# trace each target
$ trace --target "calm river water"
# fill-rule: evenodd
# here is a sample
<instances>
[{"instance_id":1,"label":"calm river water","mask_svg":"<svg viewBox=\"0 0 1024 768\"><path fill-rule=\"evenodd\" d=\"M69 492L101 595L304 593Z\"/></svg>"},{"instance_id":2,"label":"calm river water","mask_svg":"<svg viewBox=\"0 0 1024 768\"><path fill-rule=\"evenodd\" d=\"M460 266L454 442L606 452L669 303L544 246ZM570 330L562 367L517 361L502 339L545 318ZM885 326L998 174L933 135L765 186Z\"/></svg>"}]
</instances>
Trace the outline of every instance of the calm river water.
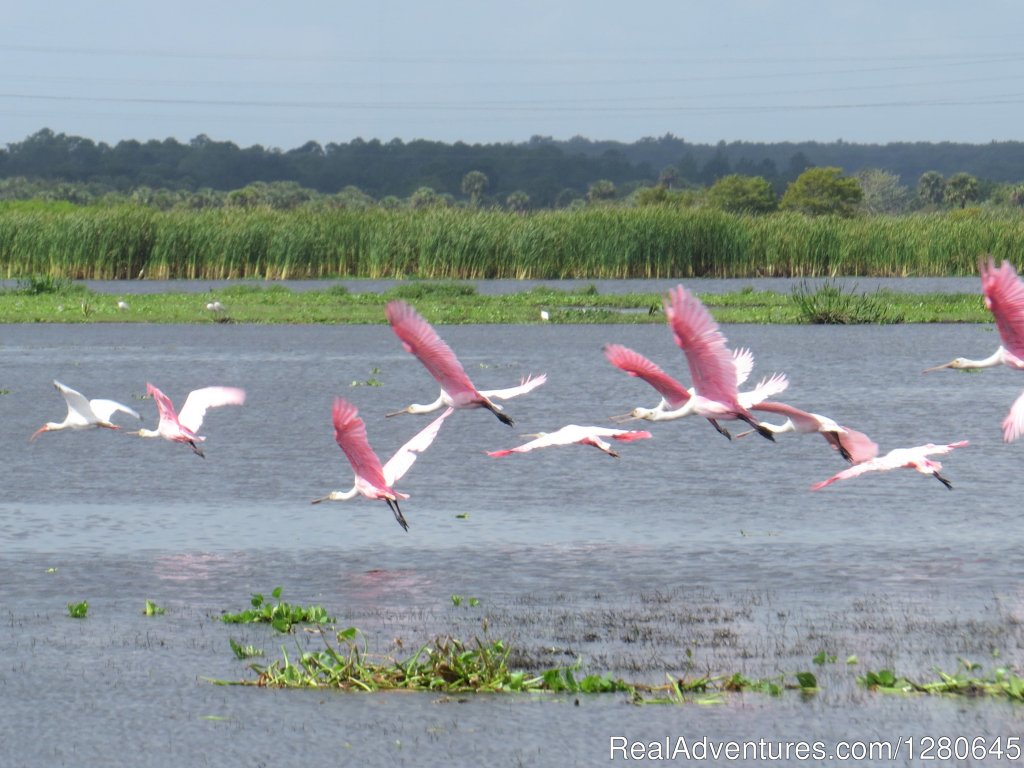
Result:
<instances>
[{"instance_id":1,"label":"calm river water","mask_svg":"<svg viewBox=\"0 0 1024 768\"><path fill-rule=\"evenodd\" d=\"M792 379L783 400L865 431L887 449L968 439L972 444L943 459L954 491L912 471L877 473L811 493L809 486L843 467L818 436L781 435L775 445L755 436L729 443L701 419L649 425L654 439L623 445L619 461L579 446L492 459L484 451L517 445L521 434L576 424L608 424L608 417L659 400L653 390L606 364L600 345L616 341L642 352L686 380L683 360L664 326L461 326L440 328L479 388L509 386L525 374L547 372L548 384L508 404L513 430L482 411L456 413L399 486L412 497L402 505L411 529L403 533L383 504L364 500L310 506L310 499L351 485L351 471L333 440L331 400L341 394L360 407L373 446L387 458L427 417L382 418L386 411L436 398L437 386L386 327L9 325L0 329L0 430L5 476L0 509L0 737L6 764L28 766L484 765L596 765L608 761L611 740L822 741L830 752L839 741L1022 735L1024 709L1001 701L887 696L860 688L856 676L887 667L924 681L957 669L960 657L983 665L1020 664L1024 637L1024 518L1019 501L1024 444L1003 445L999 425L1024 383L1010 370L922 375L920 370L959 355L984 357L999 343L989 326L803 327L726 326L730 344L755 351L755 378L782 370ZM503 638L518 649L520 663L537 670L582 659L583 669L658 684L669 674L819 675L818 695L727 694L717 705L632 706L623 697L364 695L215 686L208 679L253 679L253 673L230 652L229 639L263 648L269 660L317 643L308 632L285 637L257 626L228 626L218 619L278 585L289 602L322 604L342 626L358 626L372 652L401 654L441 634ZM28 436L46 421L63 419L65 405L50 383L55 378L87 395L131 403L153 428L156 406L141 396L150 380L180 405L189 389L214 383L245 387L247 405L208 412L204 461L183 446L103 431ZM86 620L68 618L67 603L89 600ZM147 598L168 609L163 617L142 616ZM821 650L839 659L819 668L811 660Z\"/></svg>"}]
</instances>

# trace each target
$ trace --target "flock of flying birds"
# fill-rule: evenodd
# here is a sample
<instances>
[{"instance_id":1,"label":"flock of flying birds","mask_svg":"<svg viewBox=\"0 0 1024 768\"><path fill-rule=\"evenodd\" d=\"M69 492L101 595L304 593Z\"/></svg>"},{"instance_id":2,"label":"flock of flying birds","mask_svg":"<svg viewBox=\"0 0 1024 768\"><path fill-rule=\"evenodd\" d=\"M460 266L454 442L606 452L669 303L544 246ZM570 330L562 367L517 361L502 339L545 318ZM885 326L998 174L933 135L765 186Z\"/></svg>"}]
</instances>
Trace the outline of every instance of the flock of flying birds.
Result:
<instances>
[{"instance_id":1,"label":"flock of flying birds","mask_svg":"<svg viewBox=\"0 0 1024 768\"><path fill-rule=\"evenodd\" d=\"M895 449L879 457L877 444L866 435L824 416L768 399L785 391L789 382L783 373L764 378L751 391L739 392L753 368L753 355L746 349L732 350L705 306L681 284L663 300L667 324L688 365L693 386L689 389L642 355L619 344L607 344L603 351L610 364L652 386L662 398L654 408L638 408L613 420L671 421L691 415L703 416L722 436L733 438L721 422L740 421L751 427L737 438L756 432L772 442L779 433L819 434L851 466L812 486L812 491L872 471L908 468L933 476L950 489L951 483L941 473L941 463L930 458L969 444L965 441ZM545 383L546 375L526 377L518 386L488 391L477 390L451 349L411 305L395 299L386 306L387 319L406 350L417 358L442 387L433 403L411 405L387 416L444 411L382 464L368 442L365 425L354 405L340 396L334 400L332 415L336 441L351 465L356 479L349 491L335 491L312 502L347 500L356 496L385 501L404 530L409 528L398 502L409 497L393 487L436 438L445 420L457 409L485 408L510 427L514 422L496 402L528 393ZM1024 283L1007 260L998 268L990 257L979 264L985 305L993 314L1003 344L985 360L957 359L925 371L947 368L972 369L1003 365L1024 371ZM129 432L142 437L157 437L189 445L196 454L204 456L198 432L208 408L244 404L245 390L231 387L208 387L192 391L178 413L169 398L150 383L146 392L155 400L159 415L158 429ZM651 432L572 424L550 433L532 434L533 440L513 448L489 452L494 457L571 444L591 445L615 458L619 455L607 440L625 442L652 437ZM64 421L44 424L31 439L46 431L93 428L121 429L110 420L118 412L140 419L138 412L113 400L89 399L55 380L69 410ZM1024 434L1024 397L1021 393L1003 423L1003 439L1009 443ZM754 411L784 417L782 424L761 422Z\"/></svg>"}]
</instances>

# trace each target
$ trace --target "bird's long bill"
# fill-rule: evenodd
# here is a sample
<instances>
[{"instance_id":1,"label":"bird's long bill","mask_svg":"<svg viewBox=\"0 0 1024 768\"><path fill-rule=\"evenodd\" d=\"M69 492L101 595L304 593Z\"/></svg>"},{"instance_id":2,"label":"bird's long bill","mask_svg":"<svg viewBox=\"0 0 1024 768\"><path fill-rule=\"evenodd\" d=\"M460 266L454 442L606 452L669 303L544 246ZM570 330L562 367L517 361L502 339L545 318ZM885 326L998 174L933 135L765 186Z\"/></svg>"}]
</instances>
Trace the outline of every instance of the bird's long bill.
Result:
<instances>
[{"instance_id":1,"label":"bird's long bill","mask_svg":"<svg viewBox=\"0 0 1024 768\"><path fill-rule=\"evenodd\" d=\"M35 431L29 439L29 442L33 442L41 433L48 431L48 427L44 425L44 426Z\"/></svg>"},{"instance_id":2,"label":"bird's long bill","mask_svg":"<svg viewBox=\"0 0 1024 768\"><path fill-rule=\"evenodd\" d=\"M951 368L953 364L951 360L951 362L944 364L924 369L921 373L926 373L944 369Z\"/></svg>"},{"instance_id":3,"label":"bird's long bill","mask_svg":"<svg viewBox=\"0 0 1024 768\"><path fill-rule=\"evenodd\" d=\"M389 418L407 413L408 413L408 408L397 411L384 414L386 418Z\"/></svg>"},{"instance_id":4,"label":"bird's long bill","mask_svg":"<svg viewBox=\"0 0 1024 768\"><path fill-rule=\"evenodd\" d=\"M330 496L328 495L311 500L310 504L318 504L329 500Z\"/></svg>"},{"instance_id":5,"label":"bird's long bill","mask_svg":"<svg viewBox=\"0 0 1024 768\"><path fill-rule=\"evenodd\" d=\"M609 420L615 423L624 423L635 420L639 420L639 417L635 416L631 413L627 413L625 414L609 416Z\"/></svg>"}]
</instances>

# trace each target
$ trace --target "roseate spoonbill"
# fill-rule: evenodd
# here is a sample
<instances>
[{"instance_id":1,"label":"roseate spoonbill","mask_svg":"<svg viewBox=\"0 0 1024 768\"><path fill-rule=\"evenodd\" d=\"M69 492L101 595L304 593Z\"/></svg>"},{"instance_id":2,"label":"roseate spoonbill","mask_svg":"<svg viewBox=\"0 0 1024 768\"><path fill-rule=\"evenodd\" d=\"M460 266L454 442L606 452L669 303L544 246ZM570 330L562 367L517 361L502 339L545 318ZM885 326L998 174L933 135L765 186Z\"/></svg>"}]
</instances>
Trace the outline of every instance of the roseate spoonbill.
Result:
<instances>
[{"instance_id":1,"label":"roseate spoonbill","mask_svg":"<svg viewBox=\"0 0 1024 768\"><path fill-rule=\"evenodd\" d=\"M878 452L878 445L863 433L840 425L830 418L819 414L804 411L793 406L777 402L763 402L750 406L752 410L774 413L786 417L786 421L779 425L762 422L762 425L776 434L791 432L802 434L820 433L833 449L838 451L843 458L853 464L858 464L875 458ZM736 436L742 437L752 433L748 431Z\"/></svg>"},{"instance_id":2,"label":"roseate spoonbill","mask_svg":"<svg viewBox=\"0 0 1024 768\"><path fill-rule=\"evenodd\" d=\"M224 312L225 308L223 304L219 300L215 300L206 304L206 309L212 313L217 314Z\"/></svg>"},{"instance_id":3,"label":"roseate spoonbill","mask_svg":"<svg viewBox=\"0 0 1024 768\"><path fill-rule=\"evenodd\" d=\"M443 405L456 408L487 408L501 421L510 426L514 423L491 398L507 399L530 391L546 381L546 375L524 379L518 387L482 392L476 389L455 355L430 324L418 314L414 308L400 300L392 300L387 304L385 312L389 323L407 351L416 356L442 387L439 399L428 405L413 404L402 410L388 415L400 413L423 413L437 409Z\"/></svg>"},{"instance_id":4,"label":"roseate spoonbill","mask_svg":"<svg viewBox=\"0 0 1024 768\"><path fill-rule=\"evenodd\" d=\"M622 345L608 344L603 349L605 356L612 364L632 376L641 378L662 395L662 400L653 408L636 407L628 414L611 418L616 421L625 421L633 419L642 419L652 421L662 421L679 419L694 413L695 403L693 396L697 391L693 388L688 389L644 356ZM738 394L739 403L747 408L785 390L788 386L788 378L783 374L775 374L770 378L762 379L754 390ZM737 349L732 354L736 369L737 387L745 382L752 370L753 356L748 349Z\"/></svg>"},{"instance_id":5,"label":"roseate spoonbill","mask_svg":"<svg viewBox=\"0 0 1024 768\"><path fill-rule=\"evenodd\" d=\"M47 422L30 437L30 442L43 432L58 431L66 429L107 428L116 430L121 428L110 421L115 412L123 412L137 419L142 418L136 411L115 401L104 399L86 399L81 393L64 385L54 379L53 384L66 401L68 412L63 422Z\"/></svg>"},{"instance_id":6,"label":"roseate spoonbill","mask_svg":"<svg viewBox=\"0 0 1024 768\"><path fill-rule=\"evenodd\" d=\"M407 442L383 465L369 444L364 423L355 406L338 396L334 401L332 416L336 441L350 463L355 473L355 483L350 491L334 491L323 497L315 499L311 503L347 500L359 495L369 499L383 499L394 514L395 518L404 530L408 530L408 524L399 507L399 499L408 499L408 495L394 490L392 486L408 471L418 456L432 444L445 420L455 409L450 407Z\"/></svg>"},{"instance_id":7,"label":"roseate spoonbill","mask_svg":"<svg viewBox=\"0 0 1024 768\"><path fill-rule=\"evenodd\" d=\"M731 434L717 423L721 420L743 420L764 437L774 442L774 437L771 431L760 425L747 408L739 402L736 380L736 365L717 324L702 303L682 285L678 285L664 301L666 317L676 343L685 354L696 393L692 396L695 413L708 419L721 434L731 439Z\"/></svg>"},{"instance_id":8,"label":"roseate spoonbill","mask_svg":"<svg viewBox=\"0 0 1024 768\"><path fill-rule=\"evenodd\" d=\"M525 453L539 448L577 444L594 446L614 458L618 458L619 454L611 448L610 444L600 438L609 438L621 441L630 441L651 438L651 432L637 430L631 431L593 426L568 425L552 433L536 433L535 439L515 448L488 452L488 456L499 457L514 453Z\"/></svg>"},{"instance_id":9,"label":"roseate spoonbill","mask_svg":"<svg viewBox=\"0 0 1024 768\"><path fill-rule=\"evenodd\" d=\"M947 368L958 369L977 369L1003 365L1019 370L1024 370L1024 285L1011 264L1004 260L1001 266L997 268L993 259L989 257L979 262L983 294L986 306L993 314L1002 343L992 355L981 360L957 358L946 364L927 369L926 372ZM1014 401L1002 425L1004 442L1012 442L1024 434L1024 392Z\"/></svg>"},{"instance_id":10,"label":"roseate spoonbill","mask_svg":"<svg viewBox=\"0 0 1024 768\"><path fill-rule=\"evenodd\" d=\"M949 489L953 488L949 480L940 474L942 467L941 463L927 459L931 455L939 455L949 453L954 449L968 445L968 441L964 440L946 445L928 444L912 448L894 449L887 454L849 467L827 479L811 486L811 490L818 490L839 480L852 478L871 471L882 471L900 468L915 469L923 474L931 474Z\"/></svg>"},{"instance_id":11,"label":"roseate spoonbill","mask_svg":"<svg viewBox=\"0 0 1024 768\"><path fill-rule=\"evenodd\" d=\"M151 384L147 382L147 392L155 400L159 415L159 423L156 430L141 429L131 434L146 438L161 437L170 441L188 444L198 456L205 458L204 452L198 444L207 438L196 434L201 426L207 410L215 407L244 404L246 395L244 390L232 387L213 386L194 390L188 395L180 413L176 413L172 402L164 393Z\"/></svg>"}]
</instances>

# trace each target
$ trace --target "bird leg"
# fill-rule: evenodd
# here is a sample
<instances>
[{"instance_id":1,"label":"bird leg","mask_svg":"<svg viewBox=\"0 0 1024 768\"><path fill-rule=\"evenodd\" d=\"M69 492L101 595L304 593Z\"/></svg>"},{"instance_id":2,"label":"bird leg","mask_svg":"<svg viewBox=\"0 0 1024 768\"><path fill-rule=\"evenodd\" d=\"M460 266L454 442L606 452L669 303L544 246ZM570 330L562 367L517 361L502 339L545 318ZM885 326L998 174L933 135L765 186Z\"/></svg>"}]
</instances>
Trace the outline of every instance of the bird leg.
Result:
<instances>
[{"instance_id":1,"label":"bird leg","mask_svg":"<svg viewBox=\"0 0 1024 768\"><path fill-rule=\"evenodd\" d=\"M743 415L738 415L738 418L744 421L750 425L761 435L770 441L775 442L774 433L765 426L755 420Z\"/></svg>"},{"instance_id":2,"label":"bird leg","mask_svg":"<svg viewBox=\"0 0 1024 768\"><path fill-rule=\"evenodd\" d=\"M947 489L952 490L953 488L951 482L937 471L932 473L934 477L945 485Z\"/></svg>"},{"instance_id":3,"label":"bird leg","mask_svg":"<svg viewBox=\"0 0 1024 768\"><path fill-rule=\"evenodd\" d=\"M193 441L189 439L188 443L191 447L195 454L196 454L202 458L205 458L205 454L201 448Z\"/></svg>"},{"instance_id":4,"label":"bird leg","mask_svg":"<svg viewBox=\"0 0 1024 768\"><path fill-rule=\"evenodd\" d=\"M715 429L721 434L731 441L732 437L728 430L723 427L714 419L708 417L708 420Z\"/></svg>"},{"instance_id":5,"label":"bird leg","mask_svg":"<svg viewBox=\"0 0 1024 768\"><path fill-rule=\"evenodd\" d=\"M397 522L399 523L404 530L408 531L408 524L399 508L397 499L393 501L392 499L384 498L393 513Z\"/></svg>"},{"instance_id":6,"label":"bird leg","mask_svg":"<svg viewBox=\"0 0 1024 768\"><path fill-rule=\"evenodd\" d=\"M510 417L505 414L492 403L486 401L481 404L489 410L503 423L509 426L513 426L514 422Z\"/></svg>"}]
</instances>

